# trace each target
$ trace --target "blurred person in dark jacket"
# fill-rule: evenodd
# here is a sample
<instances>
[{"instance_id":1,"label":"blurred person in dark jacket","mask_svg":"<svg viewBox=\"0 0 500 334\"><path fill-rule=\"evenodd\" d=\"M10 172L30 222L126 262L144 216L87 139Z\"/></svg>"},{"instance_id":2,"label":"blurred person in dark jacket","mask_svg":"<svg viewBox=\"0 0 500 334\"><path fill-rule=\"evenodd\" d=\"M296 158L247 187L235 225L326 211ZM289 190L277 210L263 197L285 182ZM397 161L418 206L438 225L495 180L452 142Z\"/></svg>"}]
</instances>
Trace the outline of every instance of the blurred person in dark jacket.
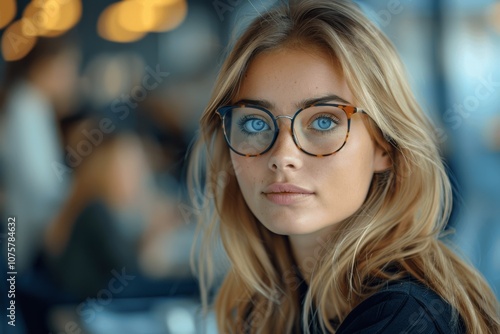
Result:
<instances>
[{"instance_id":1,"label":"blurred person in dark jacket","mask_svg":"<svg viewBox=\"0 0 500 334\"><path fill-rule=\"evenodd\" d=\"M54 282L63 290L78 298L94 295L102 288L106 287L114 271L141 274L139 260L142 252L150 247L150 241L163 233L166 233L181 220L176 216L173 199L167 199L158 189L154 182L151 168L143 140L136 132L128 128L121 128L117 122L115 130L108 134L102 134L102 139L93 146L90 154L82 158L80 164L74 167L74 181L68 198L61 211L51 223L44 236L45 259ZM89 141L83 134L97 131L95 120L86 120L76 125L70 131L67 147L77 147L84 141Z\"/></svg>"}]
</instances>

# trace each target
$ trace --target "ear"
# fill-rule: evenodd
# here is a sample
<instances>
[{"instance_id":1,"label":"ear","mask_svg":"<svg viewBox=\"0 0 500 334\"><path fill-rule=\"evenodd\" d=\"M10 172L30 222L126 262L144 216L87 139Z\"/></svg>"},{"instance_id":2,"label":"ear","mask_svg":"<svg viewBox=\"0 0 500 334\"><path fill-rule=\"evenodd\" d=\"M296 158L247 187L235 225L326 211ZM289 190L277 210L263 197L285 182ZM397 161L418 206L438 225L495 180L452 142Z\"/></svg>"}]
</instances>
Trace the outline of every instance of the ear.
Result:
<instances>
[{"instance_id":1,"label":"ear","mask_svg":"<svg viewBox=\"0 0 500 334\"><path fill-rule=\"evenodd\" d=\"M392 161L391 156L388 150L383 148L379 145L375 144L374 161L374 165L373 163L375 173L380 172L386 171L392 167Z\"/></svg>"}]
</instances>

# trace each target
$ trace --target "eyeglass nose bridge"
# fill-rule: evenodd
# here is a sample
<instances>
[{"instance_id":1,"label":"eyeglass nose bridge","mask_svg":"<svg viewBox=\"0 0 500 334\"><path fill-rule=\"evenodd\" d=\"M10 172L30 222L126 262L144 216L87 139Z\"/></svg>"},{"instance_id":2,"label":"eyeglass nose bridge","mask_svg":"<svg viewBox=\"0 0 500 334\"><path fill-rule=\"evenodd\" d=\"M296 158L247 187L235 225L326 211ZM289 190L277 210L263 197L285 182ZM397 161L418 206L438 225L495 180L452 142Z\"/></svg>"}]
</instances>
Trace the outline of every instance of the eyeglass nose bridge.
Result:
<instances>
[{"instance_id":1,"label":"eyeglass nose bridge","mask_svg":"<svg viewBox=\"0 0 500 334\"><path fill-rule=\"evenodd\" d=\"M279 129L280 131L279 125L277 121L282 118L289 119L291 122L290 131L292 134L293 136L293 131L292 126L294 122L294 116L283 115L279 115L274 117L276 124L277 129L276 129L279 133Z\"/></svg>"},{"instance_id":2,"label":"eyeglass nose bridge","mask_svg":"<svg viewBox=\"0 0 500 334\"><path fill-rule=\"evenodd\" d=\"M275 120L277 120L281 118L286 118L291 120L292 122L294 117L286 115L277 115L279 116L275 116Z\"/></svg>"},{"instance_id":3,"label":"eyeglass nose bridge","mask_svg":"<svg viewBox=\"0 0 500 334\"><path fill-rule=\"evenodd\" d=\"M277 138L281 130L278 123L278 120L282 118L289 119L291 122L290 126L289 131L287 131L292 137L293 141L297 147L301 150L303 150L302 149L295 136L293 127L295 118L295 116L281 115L277 115L279 116L274 116L274 118L276 126L275 134L275 138ZM274 146L274 141L271 146L271 147Z\"/></svg>"}]
</instances>

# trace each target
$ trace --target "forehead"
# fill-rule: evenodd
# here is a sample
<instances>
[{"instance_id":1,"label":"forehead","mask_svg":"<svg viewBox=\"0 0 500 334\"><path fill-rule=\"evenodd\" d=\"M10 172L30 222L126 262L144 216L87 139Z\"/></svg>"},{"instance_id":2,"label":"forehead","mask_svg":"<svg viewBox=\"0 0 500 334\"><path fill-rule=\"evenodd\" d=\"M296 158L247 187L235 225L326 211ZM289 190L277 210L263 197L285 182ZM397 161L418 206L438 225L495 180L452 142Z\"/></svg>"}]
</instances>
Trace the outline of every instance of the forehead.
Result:
<instances>
[{"instance_id":1,"label":"forehead","mask_svg":"<svg viewBox=\"0 0 500 334\"><path fill-rule=\"evenodd\" d=\"M336 95L352 103L353 97L349 89L344 76L333 58L328 53L317 48L303 48L282 48L258 54L249 65L235 100L244 99L256 99L267 100L280 107L288 108L303 100L329 95Z\"/></svg>"}]
</instances>

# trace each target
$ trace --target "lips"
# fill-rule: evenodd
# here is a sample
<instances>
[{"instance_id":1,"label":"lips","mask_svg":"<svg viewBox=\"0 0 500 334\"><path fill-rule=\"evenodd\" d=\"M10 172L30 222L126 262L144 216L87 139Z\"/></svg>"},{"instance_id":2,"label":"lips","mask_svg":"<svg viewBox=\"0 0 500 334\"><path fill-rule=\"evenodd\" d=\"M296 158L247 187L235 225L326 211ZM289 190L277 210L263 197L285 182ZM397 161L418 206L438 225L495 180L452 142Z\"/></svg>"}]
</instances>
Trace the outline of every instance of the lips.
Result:
<instances>
[{"instance_id":1,"label":"lips","mask_svg":"<svg viewBox=\"0 0 500 334\"><path fill-rule=\"evenodd\" d=\"M278 194L282 193L285 194L289 193L290 194L311 194L315 193L311 191L292 184L282 183L274 183L265 188L266 189L262 192L265 194Z\"/></svg>"},{"instance_id":2,"label":"lips","mask_svg":"<svg viewBox=\"0 0 500 334\"><path fill-rule=\"evenodd\" d=\"M292 184L280 183L274 183L265 188L263 192L266 199L273 203L277 205L293 205L312 197L315 193L309 190Z\"/></svg>"}]
</instances>

